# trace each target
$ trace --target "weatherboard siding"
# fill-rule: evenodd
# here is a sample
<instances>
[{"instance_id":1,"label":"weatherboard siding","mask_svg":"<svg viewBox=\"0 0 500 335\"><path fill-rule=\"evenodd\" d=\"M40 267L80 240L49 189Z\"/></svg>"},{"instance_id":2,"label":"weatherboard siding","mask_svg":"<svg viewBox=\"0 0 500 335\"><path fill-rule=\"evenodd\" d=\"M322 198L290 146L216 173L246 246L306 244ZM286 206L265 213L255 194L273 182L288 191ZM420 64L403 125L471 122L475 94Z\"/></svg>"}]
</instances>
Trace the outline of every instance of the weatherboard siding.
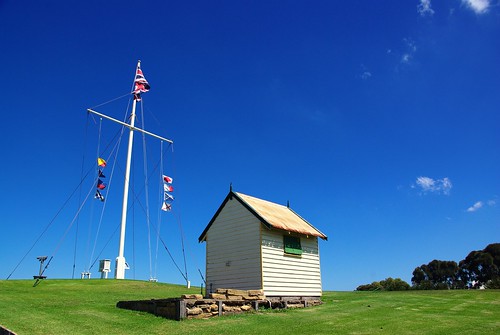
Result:
<instances>
[{"instance_id":1,"label":"weatherboard siding","mask_svg":"<svg viewBox=\"0 0 500 335\"><path fill-rule=\"evenodd\" d=\"M207 289L230 288L246 290L254 289L258 289L262 288L260 258L260 241L259 230L260 222L245 208L235 199L228 201L215 220L206 235L206 246L207 258L206 271Z\"/></svg>"},{"instance_id":2,"label":"weatherboard siding","mask_svg":"<svg viewBox=\"0 0 500 335\"><path fill-rule=\"evenodd\" d=\"M301 244L303 252L301 256L288 255L284 253L283 242L283 237L286 232L282 231L271 230L262 229L262 258L263 288L266 296L321 296L322 294L318 241L317 237L312 237L300 236Z\"/></svg>"}]
</instances>

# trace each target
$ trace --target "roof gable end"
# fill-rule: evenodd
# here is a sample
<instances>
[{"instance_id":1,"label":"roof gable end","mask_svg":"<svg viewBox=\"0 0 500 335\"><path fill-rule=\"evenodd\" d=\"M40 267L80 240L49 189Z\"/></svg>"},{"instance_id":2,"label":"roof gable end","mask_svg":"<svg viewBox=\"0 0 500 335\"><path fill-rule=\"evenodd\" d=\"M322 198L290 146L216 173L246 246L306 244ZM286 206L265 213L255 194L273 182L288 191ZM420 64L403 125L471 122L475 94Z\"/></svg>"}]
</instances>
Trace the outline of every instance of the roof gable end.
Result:
<instances>
[{"instance_id":1,"label":"roof gable end","mask_svg":"<svg viewBox=\"0 0 500 335\"><path fill-rule=\"evenodd\" d=\"M203 242L209 229L220 213L228 201L234 198L257 218L263 224L268 228L274 228L306 235L317 236L327 241L327 236L320 231L287 206L281 205L257 198L240 193L234 192L231 189L229 193L205 229L199 237L199 242Z\"/></svg>"}]
</instances>

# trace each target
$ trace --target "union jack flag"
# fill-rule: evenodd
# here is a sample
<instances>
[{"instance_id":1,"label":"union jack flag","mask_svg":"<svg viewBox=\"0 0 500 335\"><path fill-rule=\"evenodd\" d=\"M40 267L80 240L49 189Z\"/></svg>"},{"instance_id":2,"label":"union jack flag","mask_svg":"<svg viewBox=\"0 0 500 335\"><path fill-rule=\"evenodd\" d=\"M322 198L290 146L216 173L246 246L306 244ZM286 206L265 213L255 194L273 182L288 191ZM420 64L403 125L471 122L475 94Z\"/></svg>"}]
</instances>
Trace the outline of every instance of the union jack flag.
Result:
<instances>
[{"instance_id":1,"label":"union jack flag","mask_svg":"<svg viewBox=\"0 0 500 335\"><path fill-rule=\"evenodd\" d=\"M140 67L140 63L139 62L137 69L134 83L135 85L133 93L136 100L139 101L141 100L140 93L143 93L149 91L150 87L149 83L146 80Z\"/></svg>"}]
</instances>

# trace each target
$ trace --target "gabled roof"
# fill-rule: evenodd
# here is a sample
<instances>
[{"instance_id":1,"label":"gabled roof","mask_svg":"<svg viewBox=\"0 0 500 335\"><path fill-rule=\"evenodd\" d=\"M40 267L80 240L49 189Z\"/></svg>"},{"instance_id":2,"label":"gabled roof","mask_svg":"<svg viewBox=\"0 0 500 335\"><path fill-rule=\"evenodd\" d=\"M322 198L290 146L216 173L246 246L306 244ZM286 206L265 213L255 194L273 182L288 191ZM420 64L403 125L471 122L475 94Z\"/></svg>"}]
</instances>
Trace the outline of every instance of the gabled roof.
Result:
<instances>
[{"instance_id":1,"label":"gabled roof","mask_svg":"<svg viewBox=\"0 0 500 335\"><path fill-rule=\"evenodd\" d=\"M296 213L289 207L267 201L240 193L231 190L211 220L199 238L199 243L205 240L206 234L227 202L228 201L233 198L238 201L254 215L259 219L262 224L269 228L274 228L306 235L319 237L327 241L327 236L320 231Z\"/></svg>"}]
</instances>

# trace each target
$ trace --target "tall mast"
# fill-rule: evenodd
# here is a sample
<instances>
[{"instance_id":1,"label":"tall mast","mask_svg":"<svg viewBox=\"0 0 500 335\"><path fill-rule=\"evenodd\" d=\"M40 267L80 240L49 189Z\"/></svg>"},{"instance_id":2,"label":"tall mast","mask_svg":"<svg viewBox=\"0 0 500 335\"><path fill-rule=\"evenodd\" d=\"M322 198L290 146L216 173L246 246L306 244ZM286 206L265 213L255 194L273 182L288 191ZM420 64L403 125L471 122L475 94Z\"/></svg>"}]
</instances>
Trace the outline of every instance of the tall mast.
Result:
<instances>
[{"instance_id":1,"label":"tall mast","mask_svg":"<svg viewBox=\"0 0 500 335\"><path fill-rule=\"evenodd\" d=\"M133 129L135 124L135 115L137 100L134 96L132 108L132 112L130 118L130 124L129 137L127 157L125 175L123 195L122 210L121 224L120 233L119 248L118 255L116 259L115 279L125 279L125 270L129 268L125 260L124 253L124 249L127 214L130 170L132 154L134 133ZM138 61L138 69L140 66L140 61Z\"/></svg>"},{"instance_id":2,"label":"tall mast","mask_svg":"<svg viewBox=\"0 0 500 335\"><path fill-rule=\"evenodd\" d=\"M135 121L136 117L135 113L138 98L134 97L130 119L130 123L123 122L90 109L87 111L120 124L129 128L129 138L127 156L125 175L123 196L122 211L120 235L119 248L118 255L116 259L115 275L115 279L125 279L125 270L129 268L124 256L125 237L128 201L129 186L133 143L134 131L139 131L143 133L167 142L172 143L174 142L170 140L149 132L145 130L135 127ZM140 59L137 64L136 77L135 84L137 84L137 75L140 73L142 77L142 72L140 69Z\"/></svg>"}]
</instances>

